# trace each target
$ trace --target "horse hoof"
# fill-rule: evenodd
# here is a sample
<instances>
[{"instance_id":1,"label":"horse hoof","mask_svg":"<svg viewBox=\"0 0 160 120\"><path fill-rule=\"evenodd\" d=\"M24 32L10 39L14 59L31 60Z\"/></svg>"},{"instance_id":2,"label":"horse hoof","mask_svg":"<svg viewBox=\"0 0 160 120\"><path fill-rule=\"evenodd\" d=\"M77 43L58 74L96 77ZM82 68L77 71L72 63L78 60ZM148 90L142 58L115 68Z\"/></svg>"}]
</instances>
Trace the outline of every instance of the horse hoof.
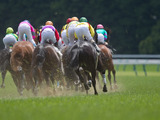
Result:
<instances>
[{"instance_id":1,"label":"horse hoof","mask_svg":"<svg viewBox=\"0 0 160 120\"><path fill-rule=\"evenodd\" d=\"M92 83L90 81L89 83L88 81L88 85L90 88Z\"/></svg>"},{"instance_id":2,"label":"horse hoof","mask_svg":"<svg viewBox=\"0 0 160 120\"><path fill-rule=\"evenodd\" d=\"M22 91L18 93L21 95L19 96L23 96L23 91Z\"/></svg>"},{"instance_id":3,"label":"horse hoof","mask_svg":"<svg viewBox=\"0 0 160 120\"><path fill-rule=\"evenodd\" d=\"M85 90L89 90L90 89L88 85L85 85Z\"/></svg>"},{"instance_id":4,"label":"horse hoof","mask_svg":"<svg viewBox=\"0 0 160 120\"><path fill-rule=\"evenodd\" d=\"M118 89L118 86L116 85L113 87L116 89Z\"/></svg>"},{"instance_id":5,"label":"horse hoof","mask_svg":"<svg viewBox=\"0 0 160 120\"><path fill-rule=\"evenodd\" d=\"M5 88L5 85L1 85L1 88Z\"/></svg>"},{"instance_id":6,"label":"horse hoof","mask_svg":"<svg viewBox=\"0 0 160 120\"><path fill-rule=\"evenodd\" d=\"M98 95L97 91L95 94L96 95Z\"/></svg>"},{"instance_id":7,"label":"horse hoof","mask_svg":"<svg viewBox=\"0 0 160 120\"><path fill-rule=\"evenodd\" d=\"M106 85L104 85L103 90L103 92L108 92Z\"/></svg>"}]
</instances>

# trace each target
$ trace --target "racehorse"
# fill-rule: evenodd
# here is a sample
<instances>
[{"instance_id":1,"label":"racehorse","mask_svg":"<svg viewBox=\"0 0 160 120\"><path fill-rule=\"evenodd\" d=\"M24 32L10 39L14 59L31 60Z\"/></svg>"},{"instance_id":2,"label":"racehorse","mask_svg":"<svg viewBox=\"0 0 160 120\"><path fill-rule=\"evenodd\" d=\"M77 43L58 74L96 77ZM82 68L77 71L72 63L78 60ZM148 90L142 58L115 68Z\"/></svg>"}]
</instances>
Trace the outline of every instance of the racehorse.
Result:
<instances>
[{"instance_id":1,"label":"racehorse","mask_svg":"<svg viewBox=\"0 0 160 120\"><path fill-rule=\"evenodd\" d=\"M1 57L0 62L0 69L2 77L2 81L1 88L5 88L5 83L4 82L7 71L9 71L10 72L14 82L17 88L18 84L17 79L16 72L13 71L10 65L10 58L12 49L11 48L7 49L9 48L6 48L0 51L0 59Z\"/></svg>"},{"instance_id":2,"label":"racehorse","mask_svg":"<svg viewBox=\"0 0 160 120\"><path fill-rule=\"evenodd\" d=\"M87 82L82 75L80 71L80 68L84 68L83 69L86 74L90 73L91 75L93 86L94 90L94 94L97 95L98 93L96 89L96 83L95 79L96 73L97 64L98 56L96 50L93 45L89 42L85 41L79 41L72 46L73 47L68 48L67 55L68 57L67 58L69 62L68 61L68 66L72 68L76 73L79 77L80 81L83 83L87 93L88 93L88 89L89 89Z\"/></svg>"},{"instance_id":3,"label":"racehorse","mask_svg":"<svg viewBox=\"0 0 160 120\"><path fill-rule=\"evenodd\" d=\"M73 69L69 64L70 64L70 59L68 57L70 53L69 53L71 48L69 47L71 46L65 46L61 51L63 55L62 59L64 72L65 82L66 80L67 86L65 87L70 88L70 86L73 90L74 86L76 91L78 90L78 85L76 85L74 84L79 82L79 80L78 75L76 73Z\"/></svg>"},{"instance_id":4,"label":"racehorse","mask_svg":"<svg viewBox=\"0 0 160 120\"><path fill-rule=\"evenodd\" d=\"M113 87L112 89L111 76L111 72L112 72L114 79L114 87L117 88L116 77L115 78L116 71L115 71L113 62L112 57L112 53L110 49L102 43L98 43L97 35L96 31L95 34L94 38L96 42L98 45L98 46L101 50L101 52L99 56L98 57L98 63L97 70L100 72L103 79L104 84L103 88L103 92L107 92L106 80L105 75L105 71L108 70L108 77L110 84L110 88L112 91ZM108 36L109 37L110 37L110 34L111 32L108 28L107 32L109 33ZM109 38L108 39L107 43L108 41L109 43Z\"/></svg>"},{"instance_id":5,"label":"racehorse","mask_svg":"<svg viewBox=\"0 0 160 120\"><path fill-rule=\"evenodd\" d=\"M105 71L108 70L108 79L110 83L110 88L112 91L113 87L112 89L111 76L111 72L112 72L114 79L114 87L117 88L116 80L115 73L116 75L116 71L115 71L113 62L112 58L112 54L109 48L108 48L104 45L102 44L100 44L98 45L101 50L101 52L98 58L98 63L97 70L100 72L103 79L104 84L103 91L103 92L107 92L106 81L105 75Z\"/></svg>"},{"instance_id":6,"label":"racehorse","mask_svg":"<svg viewBox=\"0 0 160 120\"><path fill-rule=\"evenodd\" d=\"M61 66L62 68L61 59L59 55L56 51L53 45L47 44L47 43L45 44L41 44L36 47L33 54L32 65L31 64L32 68L33 74L35 82L35 87L34 94L37 95L38 89L37 91L38 86L42 84L43 79L45 79L47 86L50 86L50 79L52 83L54 86L54 81L57 80L61 80L62 78L62 71Z\"/></svg>"},{"instance_id":7,"label":"racehorse","mask_svg":"<svg viewBox=\"0 0 160 120\"><path fill-rule=\"evenodd\" d=\"M34 49L34 47L32 43L27 41L20 41L18 42L13 46L10 60L11 67L13 70L13 71L17 72L19 80L18 82L18 86L20 95L24 94L23 93L24 86L27 90L28 90L32 88L33 91L34 85L34 84L31 73L31 66L32 56Z\"/></svg>"}]
</instances>

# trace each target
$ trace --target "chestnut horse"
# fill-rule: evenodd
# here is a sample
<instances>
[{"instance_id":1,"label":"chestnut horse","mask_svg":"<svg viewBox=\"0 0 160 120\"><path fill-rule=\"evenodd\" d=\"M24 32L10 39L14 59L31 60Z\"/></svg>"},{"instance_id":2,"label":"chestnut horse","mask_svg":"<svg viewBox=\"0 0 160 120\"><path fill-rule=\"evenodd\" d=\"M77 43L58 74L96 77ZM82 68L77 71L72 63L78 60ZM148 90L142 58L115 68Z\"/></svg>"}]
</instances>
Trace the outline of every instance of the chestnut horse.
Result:
<instances>
[{"instance_id":1,"label":"chestnut horse","mask_svg":"<svg viewBox=\"0 0 160 120\"><path fill-rule=\"evenodd\" d=\"M110 84L110 89L112 90L111 76L111 72L113 73L114 81L114 87L117 88L116 77L115 78L116 71L115 71L113 62L112 57L112 53L110 49L102 43L98 43L97 33L95 32L94 40L95 40L98 45L98 46L101 50L101 52L98 58L98 63L97 70L100 72L103 79L104 84L103 88L103 92L107 92L107 87L106 85L107 81L106 83L105 71L108 70L108 77ZM107 42L109 42L110 35L111 31L112 30L108 29L107 28L108 36Z\"/></svg>"},{"instance_id":2,"label":"chestnut horse","mask_svg":"<svg viewBox=\"0 0 160 120\"><path fill-rule=\"evenodd\" d=\"M111 71L112 72L114 79L114 87L117 88L116 80L115 73L116 75L116 71L115 71L113 62L112 58L112 54L109 48L108 48L104 45L102 44L100 44L98 45L101 50L101 52L98 58L98 63L97 70L100 72L103 79L104 84L103 91L103 92L107 92L106 82L105 71L108 70L108 79L110 83L110 87L112 91L111 75Z\"/></svg>"},{"instance_id":3,"label":"chestnut horse","mask_svg":"<svg viewBox=\"0 0 160 120\"><path fill-rule=\"evenodd\" d=\"M32 79L31 70L31 66L32 56L34 49L34 47L32 43L27 41L20 41L18 42L13 46L10 60L11 67L13 70L13 71L17 72L17 73L19 77L19 85L18 83L19 87L18 86L19 90L19 92L22 96L24 87L28 90L32 88L32 91L34 87L34 83Z\"/></svg>"},{"instance_id":4,"label":"chestnut horse","mask_svg":"<svg viewBox=\"0 0 160 120\"><path fill-rule=\"evenodd\" d=\"M53 45L47 44L47 43L45 44L39 44L35 49L33 54L32 65L32 69L35 82L35 87L34 94L37 95L37 90L38 86L42 84L43 79L45 79L47 86L50 86L50 79L51 81L54 86L54 81L57 80L62 80L62 76L63 76L61 67L62 69L61 59L59 55L56 51Z\"/></svg>"}]
</instances>

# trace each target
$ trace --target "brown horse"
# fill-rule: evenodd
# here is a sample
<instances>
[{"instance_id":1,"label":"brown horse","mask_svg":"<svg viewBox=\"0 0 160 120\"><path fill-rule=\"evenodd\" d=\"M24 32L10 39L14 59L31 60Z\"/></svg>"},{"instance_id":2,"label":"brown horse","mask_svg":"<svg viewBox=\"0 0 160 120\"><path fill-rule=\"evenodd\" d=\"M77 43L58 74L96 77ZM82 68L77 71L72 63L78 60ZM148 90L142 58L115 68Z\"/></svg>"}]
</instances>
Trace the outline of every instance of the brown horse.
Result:
<instances>
[{"instance_id":1,"label":"brown horse","mask_svg":"<svg viewBox=\"0 0 160 120\"><path fill-rule=\"evenodd\" d=\"M112 58L112 54L109 48L108 48L104 45L102 44L100 44L98 45L101 50L101 52L98 58L98 63L97 70L100 72L103 79L104 84L103 91L106 92L107 92L106 82L105 71L108 70L108 78L110 83L110 87L112 90L111 76L111 72L113 73L114 81L114 85L116 89L117 87L116 80L115 76L116 72L114 68L114 66Z\"/></svg>"},{"instance_id":2,"label":"brown horse","mask_svg":"<svg viewBox=\"0 0 160 120\"><path fill-rule=\"evenodd\" d=\"M97 95L98 93L96 89L96 83L95 78L96 74L97 62L98 58L96 50L92 44L86 41L81 41L79 42L78 42L71 47L70 46L64 55L63 53L63 57L67 56L67 61L69 61L65 64L69 64L65 67L69 66L68 67L72 68L72 70L74 70L78 76L81 82L82 83L83 83L87 93L88 93L88 89L89 89L87 82L84 78L80 71L80 69L81 67L88 76L90 72L91 74L91 76L94 90L94 94Z\"/></svg>"},{"instance_id":3,"label":"brown horse","mask_svg":"<svg viewBox=\"0 0 160 120\"><path fill-rule=\"evenodd\" d=\"M62 69L61 59L59 55L56 51L53 45L48 44L46 43L45 45L41 44L36 47L33 54L32 65L32 69L35 82L35 87L34 94L36 95L38 91L37 90L38 86L42 84L43 79L45 79L47 86L50 86L50 79L52 83L54 86L54 81L57 80L61 80L63 75L61 67Z\"/></svg>"},{"instance_id":4,"label":"brown horse","mask_svg":"<svg viewBox=\"0 0 160 120\"><path fill-rule=\"evenodd\" d=\"M111 72L113 73L114 81L114 87L117 88L116 80L115 73L116 75L116 71L115 71L113 62L112 57L112 53L110 49L102 43L98 43L98 38L97 38L98 36L96 32L95 32L94 40L95 40L101 50L101 52L99 56L98 57L98 63L97 70L100 72L103 79L104 84L103 91L103 92L107 92L107 87L106 85L107 81L106 83L105 71L108 70L108 77L110 84L111 91L113 89L111 81ZM110 33L111 35L111 30L109 29L105 30L108 32L108 36L107 41L109 44ZM96 31L96 27L95 30Z\"/></svg>"},{"instance_id":5,"label":"brown horse","mask_svg":"<svg viewBox=\"0 0 160 120\"><path fill-rule=\"evenodd\" d=\"M18 86L19 84L19 92L22 96L24 87L25 86L27 90L31 89L32 87L32 91L34 87L34 83L32 79L31 70L31 66L32 56L34 49L34 47L32 43L27 41L20 41L18 42L13 46L10 60L11 66L13 70L13 71L17 72L18 75L20 80L17 82L19 82Z\"/></svg>"},{"instance_id":6,"label":"brown horse","mask_svg":"<svg viewBox=\"0 0 160 120\"><path fill-rule=\"evenodd\" d=\"M16 73L17 75L17 73L13 71L10 65L10 58L12 49L10 47L9 49L7 48L0 51L0 59L1 57L0 62L0 69L2 77L2 81L1 88L5 88L5 83L4 82L7 71L9 71L10 72L14 82L17 88L18 84L17 80L18 82L17 78L18 80Z\"/></svg>"},{"instance_id":7,"label":"brown horse","mask_svg":"<svg viewBox=\"0 0 160 120\"><path fill-rule=\"evenodd\" d=\"M70 48L69 46L65 46L62 50L63 51L61 51L63 55L62 59L63 63L64 74L65 80L67 84L67 89L70 88L74 89L73 88L75 87L76 92L78 89L78 85L75 85L75 82L76 84L79 80L78 76L75 71L74 71L72 67L71 68L69 64L70 62L70 58L69 60L68 56L70 53L69 54Z\"/></svg>"}]
</instances>

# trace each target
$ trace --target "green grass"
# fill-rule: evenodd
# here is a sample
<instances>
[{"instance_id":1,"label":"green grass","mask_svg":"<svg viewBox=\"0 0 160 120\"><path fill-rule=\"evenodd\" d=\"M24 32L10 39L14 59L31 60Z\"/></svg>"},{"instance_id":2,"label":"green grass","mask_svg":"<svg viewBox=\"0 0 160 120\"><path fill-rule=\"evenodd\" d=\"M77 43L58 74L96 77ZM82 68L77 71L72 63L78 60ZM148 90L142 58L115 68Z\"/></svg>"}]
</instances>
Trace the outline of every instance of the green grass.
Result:
<instances>
[{"instance_id":1,"label":"green grass","mask_svg":"<svg viewBox=\"0 0 160 120\"><path fill-rule=\"evenodd\" d=\"M6 83L6 89L0 89L0 120L51 120L49 119L58 120L117 120L157 120L160 116L160 72L157 72L154 66L149 67L153 69L148 70L148 76L144 76L143 70L138 70L138 76L135 76L135 74L132 70L132 66L127 66L126 71L122 71L123 66L119 66L119 71L117 71L117 75L118 89L113 91L109 91L108 93L103 93L101 89L98 89L99 95L97 96L93 95L93 90L89 91L89 95L86 95L85 92L81 93L82 92L66 91L61 91L55 95L51 95L47 96L47 95L43 93L39 93L39 96L35 97L32 95L31 91L24 91L24 96L19 96L13 83L11 77L10 79L10 74L7 74ZM137 67L141 68L140 66ZM108 87L109 90L109 84Z\"/></svg>"}]
</instances>

